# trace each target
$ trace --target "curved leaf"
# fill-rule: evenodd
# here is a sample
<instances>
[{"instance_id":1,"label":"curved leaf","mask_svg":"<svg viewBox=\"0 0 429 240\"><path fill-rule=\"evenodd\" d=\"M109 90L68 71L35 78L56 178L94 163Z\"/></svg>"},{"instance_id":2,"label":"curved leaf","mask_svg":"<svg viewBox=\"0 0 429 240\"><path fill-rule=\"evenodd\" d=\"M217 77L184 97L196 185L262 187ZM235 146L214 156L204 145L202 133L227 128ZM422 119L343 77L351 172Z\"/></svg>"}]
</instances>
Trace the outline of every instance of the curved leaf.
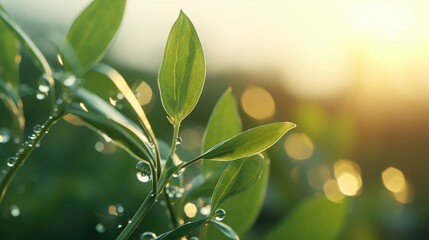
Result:
<instances>
[{"instance_id":1,"label":"curved leaf","mask_svg":"<svg viewBox=\"0 0 429 240\"><path fill-rule=\"evenodd\" d=\"M132 119L137 122L138 122L143 129L145 134L151 138L150 140L156 145L155 136L149 121L138 100L131 89L128 85L124 78L114 69L108 65L104 64L97 64L92 70L100 73L107 77L114 85L108 91L113 92L117 91L118 93L122 94L125 99L129 105L130 111L134 118ZM89 79L87 82L89 84L91 83L97 85L99 89L100 87L99 81Z\"/></svg>"},{"instance_id":2,"label":"curved leaf","mask_svg":"<svg viewBox=\"0 0 429 240\"><path fill-rule=\"evenodd\" d=\"M204 134L203 141L202 152L206 151L218 143L227 139L241 132L242 128L241 117L240 119L237 103L231 91L231 88L226 90L218 101L211 115L209 120ZM207 177L219 171L219 175L226 165L223 163L212 161L203 161L202 165L203 169L204 176Z\"/></svg>"},{"instance_id":3,"label":"curved leaf","mask_svg":"<svg viewBox=\"0 0 429 240\"><path fill-rule=\"evenodd\" d=\"M190 19L181 11L170 32L167 42L162 63L159 74L158 82L163 106L169 117L173 125L178 125L193 109L197 103L203 87L205 79L205 61L202 47L196 31Z\"/></svg>"},{"instance_id":4,"label":"curved leaf","mask_svg":"<svg viewBox=\"0 0 429 240\"><path fill-rule=\"evenodd\" d=\"M276 123L272 123L250 129L214 146L198 157L199 158L203 158L217 160L233 160L254 155L267 149L280 139L285 133L296 126L295 124L287 122L280 122Z\"/></svg>"},{"instance_id":5,"label":"curved leaf","mask_svg":"<svg viewBox=\"0 0 429 240\"><path fill-rule=\"evenodd\" d=\"M288 216L278 225L274 229L267 237L268 240L289 239L311 240L315 239L326 240L332 240L336 239L341 231L346 211L346 203L335 203L331 202L324 197L316 197L303 202L290 216Z\"/></svg>"},{"instance_id":6,"label":"curved leaf","mask_svg":"<svg viewBox=\"0 0 429 240\"><path fill-rule=\"evenodd\" d=\"M140 128L133 122L128 119L109 104L102 99L87 90L80 88L74 92L76 100L81 102L83 105L78 106L74 105L69 111L71 113L80 117L96 129L100 131L108 136L126 150L141 160L154 160L154 154L147 136L145 136Z\"/></svg>"},{"instance_id":7,"label":"curved leaf","mask_svg":"<svg viewBox=\"0 0 429 240\"><path fill-rule=\"evenodd\" d=\"M222 204L220 206L228 215L222 222L233 228L238 235L243 236L251 227L255 222L260 213L265 197L266 189L268 184L269 176L270 160L265 155L263 172L255 184L245 191L234 196L227 200ZM206 230L204 239L209 240L214 240L221 239L220 233L216 231L209 225Z\"/></svg>"},{"instance_id":8,"label":"curved leaf","mask_svg":"<svg viewBox=\"0 0 429 240\"><path fill-rule=\"evenodd\" d=\"M223 236L224 235L230 239L237 240L239 240L239 237L235 231L228 225L222 222L216 221L209 221L209 223L210 223L222 232Z\"/></svg>"},{"instance_id":9,"label":"curved leaf","mask_svg":"<svg viewBox=\"0 0 429 240\"><path fill-rule=\"evenodd\" d=\"M216 211L224 201L231 197L248 189L258 180L261 175L264 165L264 159L262 155L257 155L237 160L230 163L224 171L215 187L212 197L211 202L211 210L213 214Z\"/></svg>"},{"instance_id":10,"label":"curved leaf","mask_svg":"<svg viewBox=\"0 0 429 240\"><path fill-rule=\"evenodd\" d=\"M55 98L54 87L53 87L55 83L53 77L53 73L48 62L37 46L34 43L22 29L8 16L2 8L0 8L0 22L4 23L5 27L9 28L10 32L14 34L16 38L25 48L28 52L35 64L45 75L50 85L51 89L51 94L53 101Z\"/></svg>"},{"instance_id":11,"label":"curved leaf","mask_svg":"<svg viewBox=\"0 0 429 240\"><path fill-rule=\"evenodd\" d=\"M208 220L205 218L194 222L191 222L184 224L177 228L173 230L163 234L154 239L155 240L176 240L181 238L182 237L187 235L205 223Z\"/></svg>"},{"instance_id":12,"label":"curved leaf","mask_svg":"<svg viewBox=\"0 0 429 240\"><path fill-rule=\"evenodd\" d=\"M4 101L6 107L12 115L13 126L18 136L23 137L23 133L25 121L23 113L23 108L21 99L19 93L19 76L20 52L19 45L15 35L4 22L0 22L0 51L1 55L0 62L0 99ZM0 5L0 11L4 10Z\"/></svg>"},{"instance_id":13,"label":"curved leaf","mask_svg":"<svg viewBox=\"0 0 429 240\"><path fill-rule=\"evenodd\" d=\"M77 58L78 69L72 69L78 72L85 70L101 60L107 51L122 21L126 4L126 0L93 0L75 20L68 31L65 42L62 49L62 53L64 58L66 68L70 69L75 57ZM73 57L69 55L73 52ZM72 50L67 49L72 47Z\"/></svg>"}]
</instances>

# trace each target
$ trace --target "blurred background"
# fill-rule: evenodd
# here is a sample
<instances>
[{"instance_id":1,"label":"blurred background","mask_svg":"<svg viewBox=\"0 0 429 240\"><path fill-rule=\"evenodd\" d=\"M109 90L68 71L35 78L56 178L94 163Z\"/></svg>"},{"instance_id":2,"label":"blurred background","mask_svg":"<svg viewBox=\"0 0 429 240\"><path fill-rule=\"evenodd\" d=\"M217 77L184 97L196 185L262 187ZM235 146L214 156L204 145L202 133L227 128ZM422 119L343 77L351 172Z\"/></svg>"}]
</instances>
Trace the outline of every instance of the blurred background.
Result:
<instances>
[{"instance_id":1,"label":"blurred background","mask_svg":"<svg viewBox=\"0 0 429 240\"><path fill-rule=\"evenodd\" d=\"M120 31L105 61L119 70L131 85L143 81L138 90L144 97L141 101L158 136L169 143L172 130L160 103L156 79L168 33L181 8L194 23L203 45L207 61L207 81L200 101L195 110L183 124L181 149L193 154L198 153L203 132L213 106L221 94L230 86L237 97L245 129L275 121L290 121L299 125L268 151L272 159L268 191L262 212L247 239L263 236L306 197L320 194L334 202L349 201L347 216L339 239L429 239L429 192L427 188L429 165L429 29L428 1L383 0L277 1L159 1L129 0ZM16 177L0 209L0 239L42 238L47 239L112 239L118 234L144 198L151 184L141 184L135 176L135 161L123 151L71 118L53 128ZM55 62L54 43L60 43L72 21L90 1L44 0L0 0L4 7L17 22ZM34 89L39 74L24 55L22 69L31 70L21 73L25 86L22 91L29 134L35 125L43 123L49 113L47 101L38 100ZM14 153L6 126L0 126L0 153L3 160ZM161 223L165 217L157 216L152 224Z\"/></svg>"}]
</instances>

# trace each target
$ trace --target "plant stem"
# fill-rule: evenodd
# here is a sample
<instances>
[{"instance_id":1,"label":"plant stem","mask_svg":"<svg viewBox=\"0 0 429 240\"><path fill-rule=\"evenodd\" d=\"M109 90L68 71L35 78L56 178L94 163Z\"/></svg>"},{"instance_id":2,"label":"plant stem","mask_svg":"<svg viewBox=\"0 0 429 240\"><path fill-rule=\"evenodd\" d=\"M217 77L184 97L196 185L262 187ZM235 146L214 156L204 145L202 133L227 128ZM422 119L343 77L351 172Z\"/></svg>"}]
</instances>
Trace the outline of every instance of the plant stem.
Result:
<instances>
[{"instance_id":1,"label":"plant stem","mask_svg":"<svg viewBox=\"0 0 429 240\"><path fill-rule=\"evenodd\" d=\"M29 143L24 145L19 151L16 155L16 160L14 165L10 167L6 174L4 178L0 183L0 203L2 202L10 184L20 168L24 165L25 161L40 142L42 138L46 135L49 130L58 120L62 118L64 112L57 112L50 116L41 127L40 132L35 134L35 138Z\"/></svg>"},{"instance_id":2,"label":"plant stem","mask_svg":"<svg viewBox=\"0 0 429 240\"><path fill-rule=\"evenodd\" d=\"M176 148L177 144L177 140L179 133L180 126L180 122L174 125L174 128L172 141L169 155L167 159L167 161L173 161L172 162L174 166L175 162L174 164L174 158L173 158ZM169 196L166 192L165 186L164 189L163 189L166 200L167 209L169 213L170 218L172 223L175 228L179 225L178 224L176 217L176 213L175 215ZM169 163L167 162L166 164L168 167Z\"/></svg>"},{"instance_id":3,"label":"plant stem","mask_svg":"<svg viewBox=\"0 0 429 240\"><path fill-rule=\"evenodd\" d=\"M151 208L156 201L158 195L152 192L146 197L146 198L143 203L136 212L131 221L120 234L117 238L117 240L124 240L128 239L139 225L143 219L144 217Z\"/></svg>"}]
</instances>

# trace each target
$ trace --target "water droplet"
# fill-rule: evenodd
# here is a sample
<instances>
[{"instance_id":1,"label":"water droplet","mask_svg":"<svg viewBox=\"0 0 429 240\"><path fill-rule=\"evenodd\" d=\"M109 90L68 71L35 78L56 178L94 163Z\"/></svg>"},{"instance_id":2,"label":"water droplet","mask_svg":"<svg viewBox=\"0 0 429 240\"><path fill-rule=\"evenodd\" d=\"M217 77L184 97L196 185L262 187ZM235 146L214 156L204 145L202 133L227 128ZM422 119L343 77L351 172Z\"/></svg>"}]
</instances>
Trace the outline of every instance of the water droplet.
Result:
<instances>
[{"instance_id":1,"label":"water droplet","mask_svg":"<svg viewBox=\"0 0 429 240\"><path fill-rule=\"evenodd\" d=\"M0 129L0 143L7 143L10 139L10 131L8 129L4 128Z\"/></svg>"},{"instance_id":2,"label":"water droplet","mask_svg":"<svg viewBox=\"0 0 429 240\"><path fill-rule=\"evenodd\" d=\"M44 126L39 125L35 125L33 128L34 133L38 134L42 131Z\"/></svg>"},{"instance_id":3,"label":"water droplet","mask_svg":"<svg viewBox=\"0 0 429 240\"><path fill-rule=\"evenodd\" d=\"M17 217L21 214L20 210L16 205L12 205L10 208L10 213L13 217Z\"/></svg>"},{"instance_id":4,"label":"water droplet","mask_svg":"<svg viewBox=\"0 0 429 240\"><path fill-rule=\"evenodd\" d=\"M176 145L180 145L182 142L182 138L180 137L179 136L176 140Z\"/></svg>"},{"instance_id":5,"label":"water droplet","mask_svg":"<svg viewBox=\"0 0 429 240\"><path fill-rule=\"evenodd\" d=\"M149 145L149 147L154 148L155 146L156 145L152 142L150 142Z\"/></svg>"},{"instance_id":6,"label":"water droplet","mask_svg":"<svg viewBox=\"0 0 429 240\"><path fill-rule=\"evenodd\" d=\"M95 228L97 232L102 233L104 233L106 229L105 230L105 226L101 223L97 223L99 224L96 224Z\"/></svg>"},{"instance_id":7,"label":"water droplet","mask_svg":"<svg viewBox=\"0 0 429 240\"><path fill-rule=\"evenodd\" d=\"M139 161L136 166L136 175L139 181L142 182L149 182L152 178L151 169L150 171L150 166L147 162L143 161Z\"/></svg>"},{"instance_id":8,"label":"water droplet","mask_svg":"<svg viewBox=\"0 0 429 240\"><path fill-rule=\"evenodd\" d=\"M211 209L211 205L209 204L200 208L200 213L205 216L208 216L210 213Z\"/></svg>"},{"instance_id":9,"label":"water droplet","mask_svg":"<svg viewBox=\"0 0 429 240\"><path fill-rule=\"evenodd\" d=\"M140 239L141 240L151 240L156 238L158 236L155 233L151 232L145 232L141 234Z\"/></svg>"},{"instance_id":10,"label":"water droplet","mask_svg":"<svg viewBox=\"0 0 429 240\"><path fill-rule=\"evenodd\" d=\"M122 224L118 224L117 228L118 226L118 229L122 228L123 225Z\"/></svg>"},{"instance_id":11,"label":"water droplet","mask_svg":"<svg viewBox=\"0 0 429 240\"><path fill-rule=\"evenodd\" d=\"M45 93L49 92L50 88L46 83L41 83L43 84L39 84L38 89L41 93Z\"/></svg>"},{"instance_id":12,"label":"water droplet","mask_svg":"<svg viewBox=\"0 0 429 240\"><path fill-rule=\"evenodd\" d=\"M199 240L199 238L195 236L193 236L188 239L189 240Z\"/></svg>"},{"instance_id":13,"label":"water droplet","mask_svg":"<svg viewBox=\"0 0 429 240\"><path fill-rule=\"evenodd\" d=\"M9 157L7 160L7 166L12 167L14 166L17 160L17 158L15 157Z\"/></svg>"},{"instance_id":14,"label":"water droplet","mask_svg":"<svg viewBox=\"0 0 429 240\"><path fill-rule=\"evenodd\" d=\"M184 171L185 169L184 168L182 169L181 170L177 172L172 175L174 178L178 178Z\"/></svg>"},{"instance_id":15,"label":"water droplet","mask_svg":"<svg viewBox=\"0 0 429 240\"><path fill-rule=\"evenodd\" d=\"M28 139L33 140L37 138L37 135L35 134L33 134L28 137L30 138Z\"/></svg>"},{"instance_id":16,"label":"water droplet","mask_svg":"<svg viewBox=\"0 0 429 240\"><path fill-rule=\"evenodd\" d=\"M36 98L39 100L44 100L46 97L46 93L43 93L39 92L36 94Z\"/></svg>"},{"instance_id":17,"label":"water droplet","mask_svg":"<svg viewBox=\"0 0 429 240\"><path fill-rule=\"evenodd\" d=\"M38 143L34 146L37 148L38 148L42 145L39 143Z\"/></svg>"},{"instance_id":18,"label":"water droplet","mask_svg":"<svg viewBox=\"0 0 429 240\"><path fill-rule=\"evenodd\" d=\"M73 86L76 82L76 77L73 75L72 75L68 77L64 80L63 84L64 82L64 85L69 87Z\"/></svg>"},{"instance_id":19,"label":"water droplet","mask_svg":"<svg viewBox=\"0 0 429 240\"><path fill-rule=\"evenodd\" d=\"M216 221L220 221L224 220L225 216L226 216L226 214L225 210L221 209L217 209L215 213L214 214L215 219Z\"/></svg>"},{"instance_id":20,"label":"water droplet","mask_svg":"<svg viewBox=\"0 0 429 240\"><path fill-rule=\"evenodd\" d=\"M128 224L132 223L132 220L130 218L128 221Z\"/></svg>"}]
</instances>

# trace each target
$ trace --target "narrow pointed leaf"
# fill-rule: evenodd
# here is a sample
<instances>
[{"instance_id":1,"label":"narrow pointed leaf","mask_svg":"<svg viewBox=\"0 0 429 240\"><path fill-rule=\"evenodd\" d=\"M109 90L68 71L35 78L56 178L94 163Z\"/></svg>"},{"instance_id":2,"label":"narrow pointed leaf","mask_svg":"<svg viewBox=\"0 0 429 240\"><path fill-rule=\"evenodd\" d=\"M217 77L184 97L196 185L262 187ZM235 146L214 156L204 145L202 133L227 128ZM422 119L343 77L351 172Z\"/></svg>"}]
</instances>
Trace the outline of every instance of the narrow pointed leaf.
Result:
<instances>
[{"instance_id":1,"label":"narrow pointed leaf","mask_svg":"<svg viewBox=\"0 0 429 240\"><path fill-rule=\"evenodd\" d=\"M0 52L2 55L0 59L0 98L4 103L10 114L12 114L13 127L17 135L21 137L23 136L24 124L24 119L22 102L19 93L19 77L20 51L17 39L15 35L5 23L0 21ZM0 11L4 10L0 5Z\"/></svg>"},{"instance_id":2,"label":"narrow pointed leaf","mask_svg":"<svg viewBox=\"0 0 429 240\"><path fill-rule=\"evenodd\" d=\"M274 229L267 237L268 240L287 239L314 240L312 239L329 240L335 240L341 231L346 211L346 203L335 203L331 202L324 197L318 197L316 198L310 199L304 202L288 216L278 225Z\"/></svg>"},{"instance_id":3,"label":"narrow pointed leaf","mask_svg":"<svg viewBox=\"0 0 429 240\"><path fill-rule=\"evenodd\" d=\"M254 155L267 149L275 143L288 131L296 126L295 124L287 122L280 122L276 123L272 123L250 129L216 145L202 154L199 158L203 158L217 160L233 160Z\"/></svg>"},{"instance_id":4,"label":"narrow pointed leaf","mask_svg":"<svg viewBox=\"0 0 429 240\"><path fill-rule=\"evenodd\" d=\"M187 235L202 225L208 220L204 218L204 219L199 220L194 222L191 222L184 224L177 228L173 230L163 234L154 239L155 240L174 240L181 239L181 237L183 237Z\"/></svg>"},{"instance_id":5,"label":"narrow pointed leaf","mask_svg":"<svg viewBox=\"0 0 429 240\"><path fill-rule=\"evenodd\" d=\"M218 101L211 115L204 134L202 150L203 152L206 151L218 143L223 141L241 132L242 128L241 117L240 119L237 103L232 93L230 87L221 97ZM212 161L203 161L202 165L205 178L218 172L220 174L226 165L223 163Z\"/></svg>"},{"instance_id":6,"label":"narrow pointed leaf","mask_svg":"<svg viewBox=\"0 0 429 240\"><path fill-rule=\"evenodd\" d=\"M124 78L113 68L108 65L104 64L97 64L92 70L100 73L104 75L109 78L114 85L118 92L122 94L125 99L128 103L131 111L131 114L135 116L135 121L138 122L143 129L146 135L151 137L150 138L155 140L155 135L150 124L148 119L145 113L138 100L131 89L128 85ZM89 80L88 83L95 82L98 84L98 81ZM154 144L157 142L153 140ZM112 88L110 91L114 91Z\"/></svg>"},{"instance_id":7,"label":"narrow pointed leaf","mask_svg":"<svg viewBox=\"0 0 429 240\"><path fill-rule=\"evenodd\" d=\"M225 201L220 207L222 209L227 213L227 217L222 222L233 228L236 233L240 236L242 236L252 227L260 213L264 201L269 178L269 174L270 162L269 158L265 155L263 172L255 184L247 190L236 195ZM221 233L215 230L213 226L208 225L205 234L205 240L216 240L222 238Z\"/></svg>"},{"instance_id":8,"label":"narrow pointed leaf","mask_svg":"<svg viewBox=\"0 0 429 240\"><path fill-rule=\"evenodd\" d=\"M209 221L209 223L210 223L218 229L222 234L230 239L235 240L239 240L239 237L235 231L228 225L222 222L216 221Z\"/></svg>"},{"instance_id":9,"label":"narrow pointed leaf","mask_svg":"<svg viewBox=\"0 0 429 240\"><path fill-rule=\"evenodd\" d=\"M48 62L44 56L39 49L23 30L7 15L4 10L0 6L0 21L14 34L16 38L24 47L27 51L37 67L44 73L46 77L49 82L51 89L50 96L51 94L52 99L55 99L54 91L53 88L54 84L53 73Z\"/></svg>"},{"instance_id":10,"label":"narrow pointed leaf","mask_svg":"<svg viewBox=\"0 0 429 240\"><path fill-rule=\"evenodd\" d=\"M68 31L62 52L65 62L65 66L70 69L71 62L77 60L78 68L73 70L80 72L100 61L106 53L114 38L122 21L126 4L126 0L93 0L75 20Z\"/></svg>"},{"instance_id":11,"label":"narrow pointed leaf","mask_svg":"<svg viewBox=\"0 0 429 240\"><path fill-rule=\"evenodd\" d=\"M177 19L172 28L167 41L162 64L160 69L158 81L163 107L175 126L178 124L191 112L197 103L203 87L205 79L205 61L202 47L196 31L189 18L181 11Z\"/></svg>"},{"instance_id":12,"label":"narrow pointed leaf","mask_svg":"<svg viewBox=\"0 0 429 240\"><path fill-rule=\"evenodd\" d=\"M119 112L107 102L90 92L82 88L75 91L75 99L83 104L78 107L74 105L69 111L69 112L80 117L94 128L113 139L117 143L126 150L141 160L154 160L154 155L148 139L138 125L131 121L125 116Z\"/></svg>"},{"instance_id":13,"label":"narrow pointed leaf","mask_svg":"<svg viewBox=\"0 0 429 240\"><path fill-rule=\"evenodd\" d=\"M250 157L241 159L231 162L224 171L215 187L212 197L211 202L211 207L212 213L218 209L223 202L229 198L242 192L248 189L258 180L261 175L264 165L264 160L262 155L257 155Z\"/></svg>"}]
</instances>

